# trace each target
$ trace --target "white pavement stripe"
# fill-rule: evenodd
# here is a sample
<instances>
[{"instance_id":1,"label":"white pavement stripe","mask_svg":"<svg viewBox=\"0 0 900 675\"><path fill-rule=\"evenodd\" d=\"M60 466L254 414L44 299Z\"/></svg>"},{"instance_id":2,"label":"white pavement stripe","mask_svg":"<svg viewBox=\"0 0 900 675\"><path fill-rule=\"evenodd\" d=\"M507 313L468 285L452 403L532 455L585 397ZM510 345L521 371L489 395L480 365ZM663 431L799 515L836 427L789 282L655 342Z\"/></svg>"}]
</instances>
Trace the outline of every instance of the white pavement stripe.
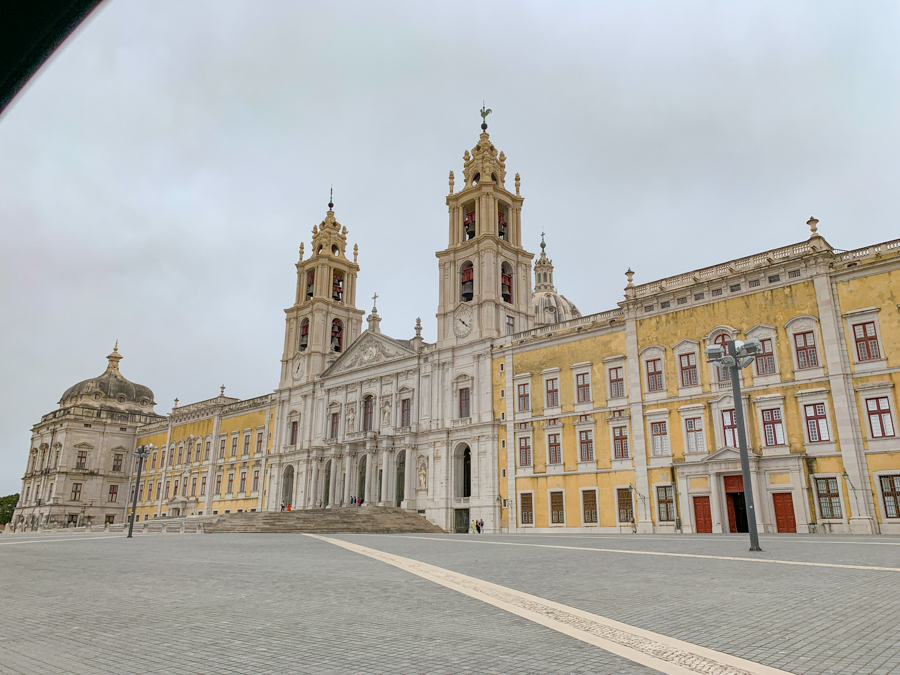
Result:
<instances>
[{"instance_id":1,"label":"white pavement stripe","mask_svg":"<svg viewBox=\"0 0 900 675\"><path fill-rule=\"evenodd\" d=\"M512 589L411 559L321 535L305 534L308 536L378 560L526 619L668 675L783 675L787 672L626 624L604 617Z\"/></svg>"},{"instance_id":2,"label":"white pavement stripe","mask_svg":"<svg viewBox=\"0 0 900 675\"><path fill-rule=\"evenodd\" d=\"M74 536L62 538L62 537L43 539L35 539L24 541L0 542L0 546L18 545L61 542L64 541L80 541L94 539L112 539L119 538L123 535L106 535L90 537L86 537L77 535L72 535Z\"/></svg>"},{"instance_id":3,"label":"white pavement stripe","mask_svg":"<svg viewBox=\"0 0 900 675\"><path fill-rule=\"evenodd\" d=\"M652 551L647 551L593 547L585 547L543 544L487 541L471 539L440 537L422 537L407 535L386 535L420 539L425 539L455 543L464 543L489 545L517 546L588 551L636 555L678 557L700 559L705 559L802 566L896 572L900 572L900 568L830 563L823 563L739 557Z\"/></svg>"}]
</instances>

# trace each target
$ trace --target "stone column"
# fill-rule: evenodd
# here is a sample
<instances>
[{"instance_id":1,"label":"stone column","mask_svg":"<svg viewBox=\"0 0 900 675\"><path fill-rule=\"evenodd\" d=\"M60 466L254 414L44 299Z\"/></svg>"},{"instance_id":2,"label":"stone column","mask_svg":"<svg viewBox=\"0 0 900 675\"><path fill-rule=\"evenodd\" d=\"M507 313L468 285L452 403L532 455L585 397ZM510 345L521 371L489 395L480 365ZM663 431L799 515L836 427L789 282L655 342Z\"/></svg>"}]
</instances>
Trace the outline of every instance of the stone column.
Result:
<instances>
[{"instance_id":1,"label":"stone column","mask_svg":"<svg viewBox=\"0 0 900 675\"><path fill-rule=\"evenodd\" d=\"M343 502L348 505L350 501L353 470L353 465L352 458L349 452L346 454L344 463L345 469L345 477L343 489Z\"/></svg>"},{"instance_id":2,"label":"stone column","mask_svg":"<svg viewBox=\"0 0 900 675\"><path fill-rule=\"evenodd\" d=\"M312 467L311 480L309 486L309 508L316 508L318 499L318 486L319 464L317 459L311 459Z\"/></svg>"},{"instance_id":3,"label":"stone column","mask_svg":"<svg viewBox=\"0 0 900 675\"><path fill-rule=\"evenodd\" d=\"M331 460L331 469L329 493L329 505L335 506L339 503L338 492L338 486L340 483L340 467L341 463L338 456L333 456Z\"/></svg>"},{"instance_id":4,"label":"stone column","mask_svg":"<svg viewBox=\"0 0 900 675\"><path fill-rule=\"evenodd\" d=\"M723 521L722 507L720 497L720 487L722 482L719 476L714 473L710 473L708 477L710 493L710 507L712 519L712 527L713 533L719 533L728 532L727 525L727 516L726 514Z\"/></svg>"}]
</instances>

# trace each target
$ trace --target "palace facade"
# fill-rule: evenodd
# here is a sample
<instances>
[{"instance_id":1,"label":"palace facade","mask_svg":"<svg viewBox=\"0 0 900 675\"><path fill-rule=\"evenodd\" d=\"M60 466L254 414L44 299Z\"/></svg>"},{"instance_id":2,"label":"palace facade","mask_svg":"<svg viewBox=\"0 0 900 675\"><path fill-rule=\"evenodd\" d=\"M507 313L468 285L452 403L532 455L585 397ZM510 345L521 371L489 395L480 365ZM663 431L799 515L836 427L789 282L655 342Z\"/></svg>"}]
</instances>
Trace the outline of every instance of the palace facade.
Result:
<instances>
[{"instance_id":1,"label":"palace facade","mask_svg":"<svg viewBox=\"0 0 900 675\"><path fill-rule=\"evenodd\" d=\"M124 484L137 491L139 519L266 510L329 508L354 501L415 511L449 531L465 531L472 519L483 519L489 531L631 531L684 533L746 531L747 504L738 457L731 381L703 356L705 347L734 339L759 338L764 351L741 373L755 506L761 531L900 533L900 445L896 442L896 381L900 348L900 240L843 253L824 240L812 218L808 241L638 286L629 269L624 298L615 309L585 316L554 287L554 268L542 242L538 261L522 246L522 206L519 175L507 184L506 157L493 146L484 124L477 145L465 154L460 190L449 175L447 247L438 253L437 341L425 343L418 320L412 337L399 339L382 334L376 306L368 315L357 307L358 249L348 256L347 228L337 221L333 203L313 233L308 258L301 242L292 304L285 310L285 337L275 392L244 401L223 396L175 408L165 418L154 414L152 391L131 383L133 395L99 382L120 377L117 351L105 375L75 386L35 428L16 523L124 520ZM136 445L153 445L139 484L135 486L132 453ZM96 466L93 482L75 491L73 475Z\"/></svg>"}]
</instances>

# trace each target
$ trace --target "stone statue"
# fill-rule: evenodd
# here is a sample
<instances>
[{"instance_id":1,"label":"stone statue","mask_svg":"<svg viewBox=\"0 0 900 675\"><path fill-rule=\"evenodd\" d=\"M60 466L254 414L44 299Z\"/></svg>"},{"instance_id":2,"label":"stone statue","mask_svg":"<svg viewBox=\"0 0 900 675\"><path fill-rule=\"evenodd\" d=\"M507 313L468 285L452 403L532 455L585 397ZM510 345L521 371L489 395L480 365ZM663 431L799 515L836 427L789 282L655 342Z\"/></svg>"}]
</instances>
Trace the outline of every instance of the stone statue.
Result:
<instances>
[{"instance_id":1,"label":"stone statue","mask_svg":"<svg viewBox=\"0 0 900 675\"><path fill-rule=\"evenodd\" d=\"M426 464L424 460L420 462L418 470L418 490L426 490L427 473Z\"/></svg>"},{"instance_id":2,"label":"stone statue","mask_svg":"<svg viewBox=\"0 0 900 675\"><path fill-rule=\"evenodd\" d=\"M383 406L382 411L382 426L390 426L391 410L391 405L390 400L386 400Z\"/></svg>"},{"instance_id":3,"label":"stone statue","mask_svg":"<svg viewBox=\"0 0 900 675\"><path fill-rule=\"evenodd\" d=\"M355 410L351 407L348 411L346 417L346 432L350 432L354 431L355 425Z\"/></svg>"}]
</instances>

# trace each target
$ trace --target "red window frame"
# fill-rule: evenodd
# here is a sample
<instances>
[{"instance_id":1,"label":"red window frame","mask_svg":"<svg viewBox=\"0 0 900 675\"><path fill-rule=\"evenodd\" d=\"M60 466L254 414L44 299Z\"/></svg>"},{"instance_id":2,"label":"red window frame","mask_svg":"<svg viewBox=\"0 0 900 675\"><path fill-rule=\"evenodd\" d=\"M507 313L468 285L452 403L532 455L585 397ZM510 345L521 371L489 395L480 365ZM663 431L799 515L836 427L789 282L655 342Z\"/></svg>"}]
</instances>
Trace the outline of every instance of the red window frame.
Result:
<instances>
[{"instance_id":1,"label":"red window frame","mask_svg":"<svg viewBox=\"0 0 900 675\"><path fill-rule=\"evenodd\" d=\"M880 475L880 481L885 514L886 518L900 518L900 474Z\"/></svg>"},{"instance_id":2,"label":"red window frame","mask_svg":"<svg viewBox=\"0 0 900 675\"><path fill-rule=\"evenodd\" d=\"M230 495L233 494L234 473L232 472L228 474L226 494Z\"/></svg>"},{"instance_id":3,"label":"red window frame","mask_svg":"<svg viewBox=\"0 0 900 675\"><path fill-rule=\"evenodd\" d=\"M730 368L720 365L718 365L717 370L718 378L718 382L722 383L731 382L731 373ZM730 340L729 336L725 334L722 334L714 339L714 343L722 348L724 354L728 354L727 344Z\"/></svg>"},{"instance_id":4,"label":"red window frame","mask_svg":"<svg viewBox=\"0 0 900 675\"><path fill-rule=\"evenodd\" d=\"M246 457L249 456L249 452L250 442L251 435L249 433L244 435L244 440L243 451L242 456Z\"/></svg>"},{"instance_id":5,"label":"red window frame","mask_svg":"<svg viewBox=\"0 0 900 675\"><path fill-rule=\"evenodd\" d=\"M174 480L172 493L173 497L179 496L178 495L178 489L180 484L180 480L179 478L175 478Z\"/></svg>"},{"instance_id":6,"label":"red window frame","mask_svg":"<svg viewBox=\"0 0 900 675\"><path fill-rule=\"evenodd\" d=\"M225 457L226 445L226 438L221 438L220 443L219 458L223 458Z\"/></svg>"},{"instance_id":7,"label":"red window frame","mask_svg":"<svg viewBox=\"0 0 900 675\"><path fill-rule=\"evenodd\" d=\"M88 453L85 451L78 451L77 456L75 468L78 469L86 469L87 455Z\"/></svg>"},{"instance_id":8,"label":"red window frame","mask_svg":"<svg viewBox=\"0 0 900 675\"><path fill-rule=\"evenodd\" d=\"M519 439L519 466L524 467L532 466L531 441L530 437L523 437Z\"/></svg>"},{"instance_id":9,"label":"red window frame","mask_svg":"<svg viewBox=\"0 0 900 675\"><path fill-rule=\"evenodd\" d=\"M585 462L594 461L593 436L593 432L589 430L581 430L579 433L579 443L580 461Z\"/></svg>"},{"instance_id":10,"label":"red window frame","mask_svg":"<svg viewBox=\"0 0 900 675\"><path fill-rule=\"evenodd\" d=\"M157 481L156 488L156 495L155 500L159 502L161 494L162 486L162 481Z\"/></svg>"},{"instance_id":11,"label":"red window frame","mask_svg":"<svg viewBox=\"0 0 900 675\"><path fill-rule=\"evenodd\" d=\"M864 361L878 359L880 358L880 351L874 322L867 322L853 325L853 332L859 361Z\"/></svg>"},{"instance_id":12,"label":"red window frame","mask_svg":"<svg viewBox=\"0 0 900 675\"><path fill-rule=\"evenodd\" d=\"M702 416L695 418L689 418L685 420L685 427L688 439L688 446L687 451L690 453L706 452L706 448Z\"/></svg>"},{"instance_id":13,"label":"red window frame","mask_svg":"<svg viewBox=\"0 0 900 675\"><path fill-rule=\"evenodd\" d=\"M590 373L582 373L576 375L576 384L577 402L580 403L591 402L590 379Z\"/></svg>"},{"instance_id":14,"label":"red window frame","mask_svg":"<svg viewBox=\"0 0 900 675\"><path fill-rule=\"evenodd\" d=\"M869 419L871 433L873 438L880 438L893 437L895 434L888 397L875 397L877 398L866 399L866 408Z\"/></svg>"},{"instance_id":15,"label":"red window frame","mask_svg":"<svg viewBox=\"0 0 900 675\"><path fill-rule=\"evenodd\" d=\"M123 458L124 456L121 454L115 454L113 463L112 472L122 472Z\"/></svg>"},{"instance_id":16,"label":"red window frame","mask_svg":"<svg viewBox=\"0 0 900 675\"><path fill-rule=\"evenodd\" d=\"M207 479L206 475L201 477L200 490L200 496L205 496L206 492Z\"/></svg>"},{"instance_id":17,"label":"red window frame","mask_svg":"<svg viewBox=\"0 0 900 675\"><path fill-rule=\"evenodd\" d=\"M118 494L118 485L110 485L108 493L108 502L116 502ZM143 501L142 494L138 501ZM142 487L141 492L143 492L143 485Z\"/></svg>"},{"instance_id":18,"label":"red window frame","mask_svg":"<svg viewBox=\"0 0 900 675\"><path fill-rule=\"evenodd\" d=\"M815 480L817 500L819 505L820 512L822 519L838 519L842 518L842 512L840 496L836 478L832 477L818 478L818 476Z\"/></svg>"},{"instance_id":19,"label":"red window frame","mask_svg":"<svg viewBox=\"0 0 900 675\"><path fill-rule=\"evenodd\" d=\"M662 359L648 359L645 363L647 378L647 382L648 392L663 391L663 380Z\"/></svg>"},{"instance_id":20,"label":"red window frame","mask_svg":"<svg viewBox=\"0 0 900 675\"><path fill-rule=\"evenodd\" d=\"M806 424L808 441L811 443L830 441L830 435L827 420L825 403L804 404L804 413Z\"/></svg>"},{"instance_id":21,"label":"red window frame","mask_svg":"<svg viewBox=\"0 0 900 675\"><path fill-rule=\"evenodd\" d=\"M664 455L669 454L669 442L667 430L667 421L651 422L651 433L653 445L653 451L654 455Z\"/></svg>"},{"instance_id":22,"label":"red window frame","mask_svg":"<svg viewBox=\"0 0 900 675\"><path fill-rule=\"evenodd\" d=\"M411 427L411 399L407 398L401 400L401 427Z\"/></svg>"},{"instance_id":23,"label":"red window frame","mask_svg":"<svg viewBox=\"0 0 900 675\"><path fill-rule=\"evenodd\" d=\"M244 493L246 486L246 478L247 476L246 471L242 471L240 475L239 489L239 493Z\"/></svg>"},{"instance_id":24,"label":"red window frame","mask_svg":"<svg viewBox=\"0 0 900 675\"><path fill-rule=\"evenodd\" d=\"M518 411L526 411L530 409L530 398L529 383L523 383L518 385L517 391L518 393Z\"/></svg>"},{"instance_id":25,"label":"red window frame","mask_svg":"<svg viewBox=\"0 0 900 675\"><path fill-rule=\"evenodd\" d=\"M204 461L210 460L211 441L207 440L205 444Z\"/></svg>"},{"instance_id":26,"label":"red window frame","mask_svg":"<svg viewBox=\"0 0 900 675\"><path fill-rule=\"evenodd\" d=\"M264 432L257 432L256 454L261 454L263 450L263 446Z\"/></svg>"},{"instance_id":27,"label":"red window frame","mask_svg":"<svg viewBox=\"0 0 900 675\"><path fill-rule=\"evenodd\" d=\"M613 367L609 369L609 376L610 398L621 398L625 396L624 377L623 375L624 367Z\"/></svg>"},{"instance_id":28,"label":"red window frame","mask_svg":"<svg viewBox=\"0 0 900 675\"><path fill-rule=\"evenodd\" d=\"M231 453L230 457L234 458L235 457L237 456L237 448L238 438L236 435L232 437Z\"/></svg>"},{"instance_id":29,"label":"red window frame","mask_svg":"<svg viewBox=\"0 0 900 675\"><path fill-rule=\"evenodd\" d=\"M216 490L215 494L218 496L221 496L222 474L217 474L216 486Z\"/></svg>"},{"instance_id":30,"label":"red window frame","mask_svg":"<svg viewBox=\"0 0 900 675\"><path fill-rule=\"evenodd\" d=\"M470 417L470 388L459 388L459 418L466 418Z\"/></svg>"},{"instance_id":31,"label":"red window frame","mask_svg":"<svg viewBox=\"0 0 900 675\"><path fill-rule=\"evenodd\" d=\"M674 490L672 485L664 485L656 487L658 512L660 522L670 522L675 520L674 495Z\"/></svg>"},{"instance_id":32,"label":"red window frame","mask_svg":"<svg viewBox=\"0 0 900 675\"><path fill-rule=\"evenodd\" d=\"M786 445L785 439L782 412L780 408L762 410L764 439L767 446Z\"/></svg>"},{"instance_id":33,"label":"red window frame","mask_svg":"<svg viewBox=\"0 0 900 675\"><path fill-rule=\"evenodd\" d=\"M699 382L697 366L697 357L696 353L690 353L679 355L679 361L681 372L681 379L682 387L696 386Z\"/></svg>"},{"instance_id":34,"label":"red window frame","mask_svg":"<svg viewBox=\"0 0 900 675\"><path fill-rule=\"evenodd\" d=\"M179 445L178 448L177 461L177 465L181 465L183 462L183 453L184 449L183 445Z\"/></svg>"},{"instance_id":35,"label":"red window frame","mask_svg":"<svg viewBox=\"0 0 900 675\"><path fill-rule=\"evenodd\" d=\"M252 482L252 492L257 492L259 483L259 471L257 468L254 472Z\"/></svg>"},{"instance_id":36,"label":"red window frame","mask_svg":"<svg viewBox=\"0 0 900 675\"><path fill-rule=\"evenodd\" d=\"M548 434L548 452L549 456L548 461L549 464L562 464L562 459L560 433L554 433L552 434Z\"/></svg>"},{"instance_id":37,"label":"red window frame","mask_svg":"<svg viewBox=\"0 0 900 675\"><path fill-rule=\"evenodd\" d=\"M82 487L82 483L73 483L72 486L71 497L71 501L80 501L81 497Z\"/></svg>"},{"instance_id":38,"label":"red window frame","mask_svg":"<svg viewBox=\"0 0 900 675\"><path fill-rule=\"evenodd\" d=\"M626 459L629 457L628 450L628 443L627 426L618 426L613 428L614 456L615 459Z\"/></svg>"},{"instance_id":39,"label":"red window frame","mask_svg":"<svg viewBox=\"0 0 900 675\"><path fill-rule=\"evenodd\" d=\"M815 342L814 331L808 331L794 334L794 342L797 361L798 369L804 369L818 367L818 360Z\"/></svg>"},{"instance_id":40,"label":"red window frame","mask_svg":"<svg viewBox=\"0 0 900 675\"><path fill-rule=\"evenodd\" d=\"M298 438L298 421L292 421L291 424L290 441L290 445L292 446L296 445Z\"/></svg>"},{"instance_id":41,"label":"red window frame","mask_svg":"<svg viewBox=\"0 0 900 675\"><path fill-rule=\"evenodd\" d=\"M168 500L169 498L169 493L171 484L171 480L166 480L165 483L164 495L164 499Z\"/></svg>"},{"instance_id":42,"label":"red window frame","mask_svg":"<svg viewBox=\"0 0 900 675\"><path fill-rule=\"evenodd\" d=\"M739 446L738 441L737 426L734 408L722 411L723 434L726 446L736 448Z\"/></svg>"},{"instance_id":43,"label":"red window frame","mask_svg":"<svg viewBox=\"0 0 900 675\"><path fill-rule=\"evenodd\" d=\"M546 407L559 407L559 383L558 378L549 378L545 381L546 397Z\"/></svg>"},{"instance_id":44,"label":"red window frame","mask_svg":"<svg viewBox=\"0 0 900 675\"><path fill-rule=\"evenodd\" d=\"M196 477L192 477L191 486L190 496L195 498L196 494L197 482L197 477L195 476Z\"/></svg>"},{"instance_id":45,"label":"red window frame","mask_svg":"<svg viewBox=\"0 0 900 675\"><path fill-rule=\"evenodd\" d=\"M757 375L765 375L776 373L774 355L772 348L772 338L766 339L761 339L761 352L755 357L756 369Z\"/></svg>"},{"instance_id":46,"label":"red window frame","mask_svg":"<svg viewBox=\"0 0 900 675\"><path fill-rule=\"evenodd\" d=\"M157 452L155 450L152 454L151 459L151 469L154 470L156 469L157 456Z\"/></svg>"}]
</instances>

